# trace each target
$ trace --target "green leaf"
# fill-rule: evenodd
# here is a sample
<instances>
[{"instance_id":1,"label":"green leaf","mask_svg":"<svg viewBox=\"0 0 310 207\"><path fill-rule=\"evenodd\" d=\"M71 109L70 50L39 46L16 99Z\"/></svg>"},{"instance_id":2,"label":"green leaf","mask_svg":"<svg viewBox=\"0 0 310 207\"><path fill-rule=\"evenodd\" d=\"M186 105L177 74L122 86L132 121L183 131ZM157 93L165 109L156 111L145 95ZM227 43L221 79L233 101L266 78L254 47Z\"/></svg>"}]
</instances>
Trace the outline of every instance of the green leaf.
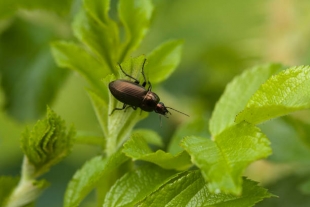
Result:
<instances>
[{"instance_id":1,"label":"green leaf","mask_svg":"<svg viewBox=\"0 0 310 207\"><path fill-rule=\"evenodd\" d=\"M102 156L98 156L93 158L89 161L84 164L82 168L77 171L69 183L65 194L64 207L78 206L81 201L98 185L98 183L107 173L112 171L117 168L127 160L128 158L123 154L119 151L107 158L103 158ZM104 178L107 179L109 178Z\"/></svg>"},{"instance_id":2,"label":"green leaf","mask_svg":"<svg viewBox=\"0 0 310 207\"><path fill-rule=\"evenodd\" d=\"M270 78L267 82L262 85L259 89L251 98L248 102L245 109L236 117L236 122L240 122L244 120L254 124L258 124L268 120L294 112L299 110L308 109L310 106L310 66L296 66L288 69Z\"/></svg>"},{"instance_id":3,"label":"green leaf","mask_svg":"<svg viewBox=\"0 0 310 207\"><path fill-rule=\"evenodd\" d=\"M117 56L119 48L119 44L117 27L115 25L111 20L108 20L107 14L109 5L109 1L102 2L102 3L97 0L94 2L88 1L90 0L85 0L84 7L80 11L75 17L72 27L75 36L91 50L92 54L94 54L96 58L102 65L105 70L116 71L114 66L118 60ZM102 7L96 7L96 5L102 5Z\"/></svg>"},{"instance_id":4,"label":"green leaf","mask_svg":"<svg viewBox=\"0 0 310 207\"><path fill-rule=\"evenodd\" d=\"M200 168L204 177L208 183L208 187L211 192L217 192L232 193L240 196L242 189L242 181L241 177L244 170L249 164L256 160L264 158L271 154L270 143L264 134L262 134L258 128L248 123L242 122L227 129L213 139L216 139L214 141L204 138L192 136L187 137L182 141L181 145L191 156L192 162Z\"/></svg>"},{"instance_id":5,"label":"green leaf","mask_svg":"<svg viewBox=\"0 0 310 207\"><path fill-rule=\"evenodd\" d=\"M126 35L124 45L123 43L122 53L119 60L122 61L127 58L129 54L139 46L141 42L148 30L153 10L153 6L150 0L120 0L118 7L119 18L121 21L124 27Z\"/></svg>"},{"instance_id":6,"label":"green leaf","mask_svg":"<svg viewBox=\"0 0 310 207\"><path fill-rule=\"evenodd\" d=\"M92 56L82 47L74 43L67 42L63 41L53 42L51 46L53 55L59 67L63 67L71 69L76 71L82 75L93 87L94 90L98 91L98 93L105 89L105 87L100 80L107 75L110 71L99 62L96 58Z\"/></svg>"},{"instance_id":7,"label":"green leaf","mask_svg":"<svg viewBox=\"0 0 310 207\"><path fill-rule=\"evenodd\" d=\"M71 150L73 143L73 138L75 135L75 131L73 126L66 133L66 127L64 121L54 112L47 107L47 114L45 120L39 120L30 132L27 128L22 135L21 142L21 146L24 153L27 157L29 161L35 168L34 172L30 171L25 173L30 173L29 177L37 177L48 171L51 166L57 163L67 156Z\"/></svg>"},{"instance_id":8,"label":"green leaf","mask_svg":"<svg viewBox=\"0 0 310 207\"><path fill-rule=\"evenodd\" d=\"M227 85L225 90L219 101L217 103L211 117L210 122L210 131L213 136L217 135L223 131L226 128L233 125L237 114L244 109L248 101L251 97L259 88L270 76L279 72L282 68L282 66L278 64L270 64L266 65L255 67L250 70L247 70L240 75L236 77Z\"/></svg>"},{"instance_id":9,"label":"green leaf","mask_svg":"<svg viewBox=\"0 0 310 207\"><path fill-rule=\"evenodd\" d=\"M150 162L158 165L166 169L173 169L182 170L187 168L191 166L190 158L188 154L184 151L181 152L176 155L173 155L169 153L167 153L161 150L156 150L158 151L154 152L150 149L145 140L140 134L133 134L129 140L124 144L124 147L123 152L128 156L135 160L142 160Z\"/></svg>"},{"instance_id":10,"label":"green leaf","mask_svg":"<svg viewBox=\"0 0 310 207\"><path fill-rule=\"evenodd\" d=\"M136 205L147 196L156 190L168 180L176 172L162 169L153 165L145 165L134 171L126 173L123 177L116 182L106 196L103 207L122 206L134 206Z\"/></svg>"},{"instance_id":11,"label":"green leaf","mask_svg":"<svg viewBox=\"0 0 310 207\"><path fill-rule=\"evenodd\" d=\"M118 47L119 43L119 29L117 23L112 20L109 16L110 2L110 0L84 0L84 8L87 12L87 14L91 16L95 21L103 25L101 26L108 29L107 34L108 39L109 37L109 41L107 41L108 45L110 44L110 46L114 47ZM114 48L113 48L115 52L118 49ZM115 56L118 53L114 52ZM112 53L113 54L111 50L110 53Z\"/></svg>"},{"instance_id":12,"label":"green leaf","mask_svg":"<svg viewBox=\"0 0 310 207\"><path fill-rule=\"evenodd\" d=\"M201 207L199 206L226 207L226 206L233 207L250 207L265 198L268 198L272 196L267 190L257 185L257 183L246 179L245 178L242 186L244 190L242 196L237 196L223 193L213 194L208 190L207 184L202 177L200 172L196 170L197 171L189 171L181 173L173 179L168 182L159 189L146 198L138 207L150 207L154 206L158 207L163 206L167 207L182 206L194 206Z\"/></svg>"},{"instance_id":13,"label":"green leaf","mask_svg":"<svg viewBox=\"0 0 310 207\"><path fill-rule=\"evenodd\" d=\"M136 129L132 132L132 136L142 136L148 144L151 144L160 147L164 147L164 143L163 143L162 139L157 132L151 130L145 129Z\"/></svg>"},{"instance_id":14,"label":"green leaf","mask_svg":"<svg viewBox=\"0 0 310 207\"><path fill-rule=\"evenodd\" d=\"M187 136L189 136L195 134L195 136L208 137L210 137L210 133L208 131L209 123L207 119L207 118L201 116L201 117L193 119L192 119L188 122L184 122L183 124L178 127L169 144L168 148L168 152L174 155L183 151L183 148L181 148L180 143L183 138Z\"/></svg>"},{"instance_id":15,"label":"green leaf","mask_svg":"<svg viewBox=\"0 0 310 207\"><path fill-rule=\"evenodd\" d=\"M183 43L183 41L179 40L172 40L174 41L170 41L163 44L158 47L148 55L148 64L146 68L146 74L150 79L151 83L158 83L168 78L173 72L176 68L180 62Z\"/></svg>"},{"instance_id":16,"label":"green leaf","mask_svg":"<svg viewBox=\"0 0 310 207\"><path fill-rule=\"evenodd\" d=\"M109 24L113 22L110 18L108 14L110 7L110 0L85 0L83 1L84 5L83 4L84 8L97 22L100 22L104 24Z\"/></svg>"},{"instance_id":17,"label":"green leaf","mask_svg":"<svg viewBox=\"0 0 310 207\"><path fill-rule=\"evenodd\" d=\"M0 179L0 187L1 185L0 192L0 206L6 206L3 204L6 204L6 200L10 197L9 196L17 185L19 180L19 178L17 177L13 177L1 176Z\"/></svg>"}]
</instances>

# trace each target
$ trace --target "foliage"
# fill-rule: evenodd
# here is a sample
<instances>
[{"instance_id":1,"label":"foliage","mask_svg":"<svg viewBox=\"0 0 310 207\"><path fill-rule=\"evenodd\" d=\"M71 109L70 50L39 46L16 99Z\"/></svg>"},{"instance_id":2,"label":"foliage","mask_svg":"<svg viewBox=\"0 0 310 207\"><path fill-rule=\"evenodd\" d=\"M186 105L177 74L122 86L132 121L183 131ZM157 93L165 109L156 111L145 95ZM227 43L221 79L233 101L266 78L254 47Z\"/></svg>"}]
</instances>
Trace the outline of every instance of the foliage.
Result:
<instances>
[{"instance_id":1,"label":"foliage","mask_svg":"<svg viewBox=\"0 0 310 207\"><path fill-rule=\"evenodd\" d=\"M69 154L73 145L73 140L75 133L73 126L66 133L66 127L64 121L58 116L51 109L47 108L47 115L45 119L37 122L31 131L27 129L25 130L21 139L21 146L24 153L24 157L21 174L18 183L16 181L19 179L13 179L9 177L1 177L0 181L2 185L8 191L2 191L0 194L1 198L0 200L4 201L3 206L25 206L34 202L41 193L48 185L47 181L43 180L37 180L38 177L49 171L51 166L56 164Z\"/></svg>"},{"instance_id":2,"label":"foliage","mask_svg":"<svg viewBox=\"0 0 310 207\"><path fill-rule=\"evenodd\" d=\"M92 205L103 206L251 206L267 198L276 197L256 182L244 176L246 169L256 161L267 158L272 154L272 144L280 137L273 138L274 134L281 135L285 138L300 137L301 141L288 141L295 146L280 145L280 149L273 147L274 151L281 153L281 149L296 150L285 155L270 156L274 160L284 162L288 161L309 162L305 156L309 154L308 123L300 119L291 118L275 119L286 115L308 109L310 105L310 66L302 66L286 67L280 64L270 64L258 65L237 75L227 86L214 108L211 117L200 111L191 110L191 117L179 126L169 140L163 139L162 134L149 129L135 127L148 116L148 112L129 108L124 111L116 111L111 115L112 110L123 105L113 97L108 89L108 84L115 79L130 79L121 72L121 68L142 83L141 69L146 58L145 71L147 81L151 82L154 90L160 91L158 85L169 78L182 60L181 56L184 41L177 39L168 40L144 55L133 57L132 54L139 53L151 24L155 9L151 0L119 0L116 4L116 12L113 2L108 0L84 0L75 15L71 27L75 40L59 40L50 42L51 52L57 66L76 72L89 84L86 90L102 132L100 136L79 134L75 140L75 130L72 125L68 130L63 119L47 106L46 119L38 120L31 130L25 128L20 141L24 157L20 177L0 176L0 206L31 206L39 196L48 186L46 179L40 177L69 155L75 143L86 144L99 148L99 154L90 158L77 170L67 184L62 204L66 207L83 205L90 199ZM5 105L11 115L19 120L27 120L41 114L43 103L51 101L68 72L49 63L51 57L47 48L33 52L35 61L31 61L24 73L18 76L19 86L13 83L15 72L9 69L13 52L3 56L2 87L6 100ZM46 10L58 10L60 15L67 15L71 1L66 1L62 9L57 2L45 4L35 1L17 3L14 0L10 10L2 13L0 18L6 18L22 8L27 9L42 8ZM31 99L26 107L33 107L36 115L27 115L27 110L20 112L22 107L14 104L26 99L28 94L19 95L23 85L29 86L25 82L32 82L35 89L30 95ZM48 59L47 64L36 79L31 75L41 68L42 64L34 64ZM10 51L5 40L9 38L13 26L1 38L1 44ZM43 38L37 43L35 36L29 31L28 40L39 44L52 40ZM303 193L309 193L309 178L299 186ZM29 60L24 56L21 63L15 66L21 70ZM279 123L281 131L276 133L266 126L273 126ZM191 87L187 82L177 81L177 87ZM46 80L52 70L56 76L50 83ZM192 108L198 108L195 97L191 97ZM183 98L176 96L177 102L186 105ZM28 41L22 41L22 50L26 50ZM97 198L89 197L94 190ZM267 123L273 118L277 121ZM32 103L37 103L38 109Z\"/></svg>"}]
</instances>

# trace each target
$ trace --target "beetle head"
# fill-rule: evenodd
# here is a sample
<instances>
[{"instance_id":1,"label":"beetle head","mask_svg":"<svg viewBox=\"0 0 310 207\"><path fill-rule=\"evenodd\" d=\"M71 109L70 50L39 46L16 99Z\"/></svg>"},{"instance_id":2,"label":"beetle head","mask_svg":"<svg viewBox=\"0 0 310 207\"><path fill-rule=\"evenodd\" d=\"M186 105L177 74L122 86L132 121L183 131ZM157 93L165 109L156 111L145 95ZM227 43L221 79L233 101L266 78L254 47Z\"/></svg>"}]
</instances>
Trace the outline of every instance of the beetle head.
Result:
<instances>
[{"instance_id":1,"label":"beetle head","mask_svg":"<svg viewBox=\"0 0 310 207\"><path fill-rule=\"evenodd\" d=\"M169 110L168 112L168 109L171 109L184 115L188 116L190 116L186 114L170 107L167 107L163 104L165 103L159 102L156 106L154 110L157 113L165 116L166 118L167 113L171 114Z\"/></svg>"},{"instance_id":2,"label":"beetle head","mask_svg":"<svg viewBox=\"0 0 310 207\"><path fill-rule=\"evenodd\" d=\"M167 118L168 118L167 115L167 113L171 114L168 110L168 108L178 112L184 115L188 116L190 116L184 113L174 109L170 107L167 107L163 104L165 103L159 102L156 106L154 110L157 113L161 115L163 115ZM160 120L160 126L162 126L161 117L162 116L159 116Z\"/></svg>"},{"instance_id":3,"label":"beetle head","mask_svg":"<svg viewBox=\"0 0 310 207\"><path fill-rule=\"evenodd\" d=\"M171 114L167 109L164 104L165 103L159 102L156 106L154 110L156 113L166 116L167 113Z\"/></svg>"}]
</instances>

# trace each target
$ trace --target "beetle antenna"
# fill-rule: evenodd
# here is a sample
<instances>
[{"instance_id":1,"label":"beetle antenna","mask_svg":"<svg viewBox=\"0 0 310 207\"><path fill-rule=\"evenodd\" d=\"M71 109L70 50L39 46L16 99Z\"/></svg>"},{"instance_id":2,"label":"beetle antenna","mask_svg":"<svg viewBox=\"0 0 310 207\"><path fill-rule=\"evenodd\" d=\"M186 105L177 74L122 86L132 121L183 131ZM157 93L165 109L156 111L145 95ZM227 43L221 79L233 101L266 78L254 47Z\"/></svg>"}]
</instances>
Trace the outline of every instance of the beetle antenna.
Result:
<instances>
[{"instance_id":1,"label":"beetle antenna","mask_svg":"<svg viewBox=\"0 0 310 207\"><path fill-rule=\"evenodd\" d=\"M171 109L180 113L184 115L189 117L190 116L182 112L177 110L170 107L166 107L167 109Z\"/></svg>"}]
</instances>

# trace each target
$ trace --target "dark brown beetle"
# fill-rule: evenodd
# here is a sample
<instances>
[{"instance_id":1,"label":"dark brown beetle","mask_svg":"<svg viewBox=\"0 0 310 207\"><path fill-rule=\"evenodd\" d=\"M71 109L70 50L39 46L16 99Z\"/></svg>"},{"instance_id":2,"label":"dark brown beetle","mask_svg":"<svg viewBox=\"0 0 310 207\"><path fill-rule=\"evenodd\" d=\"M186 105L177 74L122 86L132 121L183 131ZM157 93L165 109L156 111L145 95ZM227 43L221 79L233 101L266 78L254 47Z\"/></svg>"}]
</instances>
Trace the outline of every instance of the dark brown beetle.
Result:
<instances>
[{"instance_id":1,"label":"dark brown beetle","mask_svg":"<svg viewBox=\"0 0 310 207\"><path fill-rule=\"evenodd\" d=\"M132 107L135 111L138 107L145 111L150 112L154 111L159 114L166 116L169 113L168 108L176 111L187 116L187 114L181 112L170 107L166 107L160 100L159 96L155 93L151 91L152 86L150 82L147 82L144 73L144 67L146 60L145 58L142 67L142 74L145 81L140 86L140 82L135 78L127 74L122 68L120 64L119 65L122 72L128 77L134 80L134 82L126 80L121 79L113 81L109 83L109 89L112 94L116 99L124 104L122 108L114 108L110 115L112 115L115 110L123 110L128 107ZM147 91L145 87L147 83L149 84Z\"/></svg>"}]
</instances>

